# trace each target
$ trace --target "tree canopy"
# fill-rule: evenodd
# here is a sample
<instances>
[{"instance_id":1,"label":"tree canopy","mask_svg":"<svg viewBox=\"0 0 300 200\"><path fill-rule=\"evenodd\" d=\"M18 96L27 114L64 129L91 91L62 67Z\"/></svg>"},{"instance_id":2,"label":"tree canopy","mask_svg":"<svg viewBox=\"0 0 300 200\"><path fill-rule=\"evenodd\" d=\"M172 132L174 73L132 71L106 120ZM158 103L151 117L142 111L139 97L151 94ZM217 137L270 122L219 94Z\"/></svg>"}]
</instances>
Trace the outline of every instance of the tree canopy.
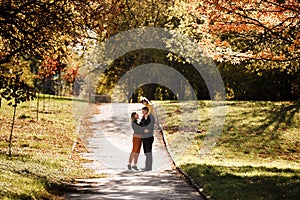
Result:
<instances>
[{"instance_id":1,"label":"tree canopy","mask_svg":"<svg viewBox=\"0 0 300 200\"><path fill-rule=\"evenodd\" d=\"M299 69L300 49L300 1L296 0L204 0L200 1L192 0L184 3L179 2L174 10L181 21L178 29L192 36L197 39L200 45L207 49L207 53L215 59L219 61L230 61L234 63L239 63L244 60L250 60L254 61L259 60L279 62L281 67L292 67L294 71Z\"/></svg>"},{"instance_id":2,"label":"tree canopy","mask_svg":"<svg viewBox=\"0 0 300 200\"><path fill-rule=\"evenodd\" d=\"M40 61L47 57L55 59L59 61L68 54L68 47L82 42L82 39L89 36L88 31L92 30L101 32L103 27L118 14L121 7L118 0L111 0L107 1L95 0L86 1L80 0L70 1L56 0L58 1L48 0L2 0L0 3L0 22L1 26L0 33L0 80L1 84L0 93L5 90L6 83L9 79L6 72L10 71L21 74L24 68L18 68L19 60L30 60L38 58ZM27 87L22 87L27 91Z\"/></svg>"},{"instance_id":3,"label":"tree canopy","mask_svg":"<svg viewBox=\"0 0 300 200\"><path fill-rule=\"evenodd\" d=\"M43 56L46 54L60 56L66 53L66 46L78 43L82 37L87 36L87 30L93 30L100 31L107 21L113 19L119 12L120 8L117 0L105 1L95 0L85 1L81 0L69 1L59 0L55 1L49 0L41 0L37 1L29 0L8 0L4 1L0 1L0 21L1 25L0 38L0 64L8 62L12 57L19 56L25 57L38 55Z\"/></svg>"},{"instance_id":4,"label":"tree canopy","mask_svg":"<svg viewBox=\"0 0 300 200\"><path fill-rule=\"evenodd\" d=\"M228 66L230 62L239 67L257 72L264 70L272 70L276 68L281 72L296 75L300 73L300 35L299 31L300 17L300 0L294 0L189 0L166 0L162 1L154 0L137 1L133 0L70 0L66 1L60 0L55 1L51 0L0 0L0 90L0 94L4 91L9 79L9 74L16 73L20 79L27 80L28 70L33 64L24 65L24 61L33 60L38 66L39 72L33 72L40 76L45 72L44 77L54 77L59 70L48 72L45 67L56 67L57 63L64 65L66 61L65 57L73 53L70 47L86 47L87 38L99 43L120 32L145 26L166 27L192 37L204 49L206 54L221 63L220 67ZM77 74L77 69L84 66L66 66L66 74ZM300 79L294 78L290 83L295 91L300 91ZM26 89L31 88L30 81L25 81ZM225 69L235 69L230 66ZM47 65L48 61L54 62ZM134 56L136 60L140 56Z\"/></svg>"}]
</instances>

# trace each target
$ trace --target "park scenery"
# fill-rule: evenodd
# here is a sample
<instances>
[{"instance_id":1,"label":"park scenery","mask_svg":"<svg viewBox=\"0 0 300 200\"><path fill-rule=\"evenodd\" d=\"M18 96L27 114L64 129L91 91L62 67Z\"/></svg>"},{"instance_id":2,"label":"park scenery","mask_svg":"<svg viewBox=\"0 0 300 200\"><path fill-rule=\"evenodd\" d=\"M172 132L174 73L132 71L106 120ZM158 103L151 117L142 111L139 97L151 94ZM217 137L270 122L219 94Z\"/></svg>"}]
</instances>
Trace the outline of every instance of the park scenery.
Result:
<instances>
[{"instance_id":1,"label":"park scenery","mask_svg":"<svg viewBox=\"0 0 300 200\"><path fill-rule=\"evenodd\" d=\"M119 0L59 0L55 1L49 0L0 0L0 199L49 199L163 199L238 200L299 200L300 194L300 0L294 0ZM140 145L137 166L127 162L139 133ZM149 119L154 128L142 124ZM154 141L148 143L153 134Z\"/></svg>"}]
</instances>

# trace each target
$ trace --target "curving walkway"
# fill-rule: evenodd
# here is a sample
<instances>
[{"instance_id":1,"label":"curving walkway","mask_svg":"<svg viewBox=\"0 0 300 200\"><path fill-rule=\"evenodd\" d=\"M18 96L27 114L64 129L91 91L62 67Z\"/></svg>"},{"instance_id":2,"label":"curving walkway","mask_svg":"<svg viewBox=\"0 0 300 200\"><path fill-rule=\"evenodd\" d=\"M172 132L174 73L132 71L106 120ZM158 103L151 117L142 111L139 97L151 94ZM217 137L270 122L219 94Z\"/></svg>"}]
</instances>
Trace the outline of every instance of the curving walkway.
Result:
<instances>
[{"instance_id":1,"label":"curving walkway","mask_svg":"<svg viewBox=\"0 0 300 200\"><path fill-rule=\"evenodd\" d=\"M85 166L100 174L105 173L108 178L90 179L79 179L77 184L74 185L72 192L68 192L63 196L67 199L151 199L203 199L199 194L196 189L189 184L188 180L175 170L173 170L172 161L166 150L160 134L157 130L155 133L155 139L153 147L153 171L149 172L127 170L127 164L132 145L132 131L129 117L131 112L136 111L139 113L143 105L139 104L111 103L113 104L102 104L98 106L99 114L95 114L92 119L94 131L93 137L87 139L88 143L86 148L90 151L82 156L94 161ZM138 168L144 168L145 157L141 150L138 164Z\"/></svg>"}]
</instances>

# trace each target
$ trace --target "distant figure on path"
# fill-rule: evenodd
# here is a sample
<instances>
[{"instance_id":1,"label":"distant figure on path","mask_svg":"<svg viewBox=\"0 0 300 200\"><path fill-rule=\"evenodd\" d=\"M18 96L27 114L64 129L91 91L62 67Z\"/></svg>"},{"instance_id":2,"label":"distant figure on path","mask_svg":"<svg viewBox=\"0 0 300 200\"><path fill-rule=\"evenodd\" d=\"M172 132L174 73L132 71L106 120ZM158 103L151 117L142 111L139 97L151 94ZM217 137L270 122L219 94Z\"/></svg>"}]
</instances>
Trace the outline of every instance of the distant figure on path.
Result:
<instances>
[{"instance_id":1,"label":"distant figure on path","mask_svg":"<svg viewBox=\"0 0 300 200\"><path fill-rule=\"evenodd\" d=\"M144 171L151 171L152 169L153 158L152 157L152 147L154 139L153 135L154 129L154 118L152 114L150 112L149 114L149 109L147 107L143 107L142 110L142 112L143 116L141 120L140 125L144 130L142 132L142 141L143 145L144 153L146 157L146 161Z\"/></svg>"},{"instance_id":2,"label":"distant figure on path","mask_svg":"<svg viewBox=\"0 0 300 200\"><path fill-rule=\"evenodd\" d=\"M134 111L131 115L131 120L132 126L133 132L134 130L132 141L133 145L131 153L129 158L128 167L129 170L133 169L138 170L137 165L139 155L142 143L142 134L144 130L140 125L138 122L139 115L135 112ZM134 162L133 167L132 165L132 161Z\"/></svg>"}]
</instances>

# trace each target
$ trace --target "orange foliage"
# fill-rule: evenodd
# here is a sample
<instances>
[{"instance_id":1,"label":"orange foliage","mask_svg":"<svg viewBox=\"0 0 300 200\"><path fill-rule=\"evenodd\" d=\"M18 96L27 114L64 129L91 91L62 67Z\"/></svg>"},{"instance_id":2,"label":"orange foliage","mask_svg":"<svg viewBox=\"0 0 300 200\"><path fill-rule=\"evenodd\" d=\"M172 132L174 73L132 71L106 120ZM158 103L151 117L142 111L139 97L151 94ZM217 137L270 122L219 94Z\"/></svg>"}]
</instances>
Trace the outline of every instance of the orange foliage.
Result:
<instances>
[{"instance_id":1,"label":"orange foliage","mask_svg":"<svg viewBox=\"0 0 300 200\"><path fill-rule=\"evenodd\" d=\"M61 64L58 60L52 59L50 57L46 57L43 62L41 66L40 67L38 75L38 79L39 78L43 79L41 78L49 77L56 74L59 69L59 68Z\"/></svg>"},{"instance_id":2,"label":"orange foliage","mask_svg":"<svg viewBox=\"0 0 300 200\"><path fill-rule=\"evenodd\" d=\"M68 83L74 83L76 78L77 77L79 73L78 71L78 67L74 67L76 68L70 68L66 69L65 75L64 76L64 80Z\"/></svg>"},{"instance_id":3,"label":"orange foliage","mask_svg":"<svg viewBox=\"0 0 300 200\"><path fill-rule=\"evenodd\" d=\"M214 48L222 46L229 47L229 43L235 39L231 37L231 41L222 42L220 35L228 33L232 34L244 41L248 39L250 45L252 41L256 41L257 49L251 53L255 53L255 55L249 55L248 58L265 59L271 60L298 59L300 55L300 1L296 0L200 0L190 0L188 4L188 13L204 21L205 22L192 26L199 29L198 33L203 33L204 39L211 40L214 44ZM228 53L228 56L240 56L240 54L234 54L231 50L225 51L223 48L222 53L224 54ZM220 56L217 50L215 50L213 57L218 57ZM271 47L272 45L277 47L275 48ZM244 58L248 56L245 53ZM286 49L281 50L281 47Z\"/></svg>"}]
</instances>

